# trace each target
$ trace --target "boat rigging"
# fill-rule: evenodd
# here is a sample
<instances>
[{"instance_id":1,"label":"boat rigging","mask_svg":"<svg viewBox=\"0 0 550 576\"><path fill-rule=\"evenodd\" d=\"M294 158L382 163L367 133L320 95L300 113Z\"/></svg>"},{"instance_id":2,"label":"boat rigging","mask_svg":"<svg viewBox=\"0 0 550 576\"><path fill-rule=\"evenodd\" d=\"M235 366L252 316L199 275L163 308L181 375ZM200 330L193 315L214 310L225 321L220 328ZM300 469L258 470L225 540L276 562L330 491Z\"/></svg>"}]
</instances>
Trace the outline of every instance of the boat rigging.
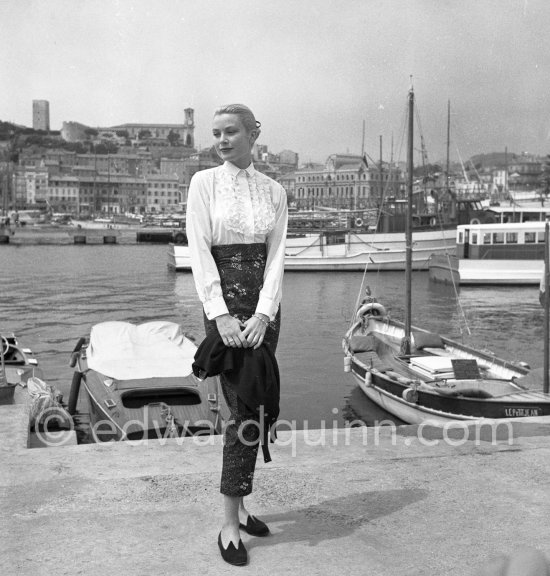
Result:
<instances>
[{"instance_id":1,"label":"boat rigging","mask_svg":"<svg viewBox=\"0 0 550 576\"><path fill-rule=\"evenodd\" d=\"M360 300L367 271L365 267L355 315L343 340L344 370L352 373L361 389L368 398L404 422L418 424L427 422L439 425L455 421L500 420L523 418L537 422L550 420L550 396L547 385L543 390L528 389L523 383L531 370L524 364L501 358L411 325L412 284L411 280L412 182L414 126L412 119L414 108L414 93L411 88L408 95L408 143L407 156L408 190L407 263L405 285L405 323L392 319L385 307L372 296L369 287L365 291L365 297Z\"/></svg>"}]
</instances>

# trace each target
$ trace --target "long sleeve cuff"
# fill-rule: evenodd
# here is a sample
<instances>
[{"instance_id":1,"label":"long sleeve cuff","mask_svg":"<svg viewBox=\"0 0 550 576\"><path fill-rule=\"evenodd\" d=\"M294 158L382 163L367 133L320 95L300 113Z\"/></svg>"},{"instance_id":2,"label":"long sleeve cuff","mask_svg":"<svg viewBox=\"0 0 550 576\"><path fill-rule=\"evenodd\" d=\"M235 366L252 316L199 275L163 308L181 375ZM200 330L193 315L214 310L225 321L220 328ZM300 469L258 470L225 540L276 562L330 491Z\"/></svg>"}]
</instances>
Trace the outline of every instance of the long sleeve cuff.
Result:
<instances>
[{"instance_id":1,"label":"long sleeve cuff","mask_svg":"<svg viewBox=\"0 0 550 576\"><path fill-rule=\"evenodd\" d=\"M255 312L263 314L269 317L270 321L274 320L278 309L278 305L270 298L260 293L258 302L256 308Z\"/></svg>"},{"instance_id":2,"label":"long sleeve cuff","mask_svg":"<svg viewBox=\"0 0 550 576\"><path fill-rule=\"evenodd\" d=\"M223 296L213 298L203 303L203 307L206 315L209 320L211 320L219 316L229 313L228 309Z\"/></svg>"}]
</instances>

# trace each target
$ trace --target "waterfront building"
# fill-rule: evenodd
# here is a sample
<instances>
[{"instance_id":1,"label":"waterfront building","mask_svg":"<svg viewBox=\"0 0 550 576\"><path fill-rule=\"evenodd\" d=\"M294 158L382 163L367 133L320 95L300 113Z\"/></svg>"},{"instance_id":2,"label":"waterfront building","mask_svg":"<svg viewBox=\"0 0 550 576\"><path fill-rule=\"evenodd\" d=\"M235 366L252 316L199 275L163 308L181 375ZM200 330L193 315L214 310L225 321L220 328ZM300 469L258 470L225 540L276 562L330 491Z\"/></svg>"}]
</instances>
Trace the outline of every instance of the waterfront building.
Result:
<instances>
[{"instance_id":1,"label":"waterfront building","mask_svg":"<svg viewBox=\"0 0 550 576\"><path fill-rule=\"evenodd\" d=\"M296 194L296 172L287 172L281 175L276 179L283 187L287 193L287 197L290 202L295 202Z\"/></svg>"},{"instance_id":2,"label":"waterfront building","mask_svg":"<svg viewBox=\"0 0 550 576\"><path fill-rule=\"evenodd\" d=\"M366 157L358 155L345 154L334 154L329 157L324 165L309 164L295 172L295 196L297 207L301 209L312 209L319 206L352 209L361 209L379 205L383 197L398 197L403 187L403 177L401 171L385 163L369 166Z\"/></svg>"},{"instance_id":3,"label":"waterfront building","mask_svg":"<svg viewBox=\"0 0 550 576\"><path fill-rule=\"evenodd\" d=\"M15 209L23 209L37 204L41 204L46 207L48 180L48 174L47 169L43 166L27 166L15 165L11 177L10 187L12 192L10 205L11 203Z\"/></svg>"},{"instance_id":4,"label":"waterfront building","mask_svg":"<svg viewBox=\"0 0 550 576\"><path fill-rule=\"evenodd\" d=\"M268 162L260 160L256 160L258 161L254 161L254 165L257 170L275 180L277 180L280 175L279 168Z\"/></svg>"},{"instance_id":5,"label":"waterfront building","mask_svg":"<svg viewBox=\"0 0 550 576\"><path fill-rule=\"evenodd\" d=\"M284 173L293 171L298 168L298 154L289 150L285 150L277 154L270 152L267 145L259 144L255 143L253 150L253 159L259 170L273 178L278 179L279 175ZM258 166L263 166L263 169Z\"/></svg>"},{"instance_id":6,"label":"waterfront building","mask_svg":"<svg viewBox=\"0 0 550 576\"><path fill-rule=\"evenodd\" d=\"M14 209L23 209L27 207L27 194L25 169L16 165L11 174L11 185L12 195L10 204L12 204Z\"/></svg>"},{"instance_id":7,"label":"waterfront building","mask_svg":"<svg viewBox=\"0 0 550 576\"><path fill-rule=\"evenodd\" d=\"M49 105L49 101L45 100L33 100L33 130L40 130L49 131L50 129Z\"/></svg>"},{"instance_id":8,"label":"waterfront building","mask_svg":"<svg viewBox=\"0 0 550 576\"><path fill-rule=\"evenodd\" d=\"M298 168L299 160L299 156L297 153L290 150L282 150L278 155L278 165L281 172L282 173L294 171Z\"/></svg>"},{"instance_id":9,"label":"waterfront building","mask_svg":"<svg viewBox=\"0 0 550 576\"><path fill-rule=\"evenodd\" d=\"M29 205L41 205L54 211L73 212L81 216L103 214L107 215L128 213L143 214L148 211L159 213L181 211L181 177L176 174L158 174L150 152L139 152L135 154L113 154L109 155L81 154L56 150L23 155L13 177L13 187L17 207L24 208Z\"/></svg>"},{"instance_id":10,"label":"waterfront building","mask_svg":"<svg viewBox=\"0 0 550 576\"><path fill-rule=\"evenodd\" d=\"M145 213L147 204L147 182L144 178L119 175L99 174L93 173L79 176L79 213L81 216L103 214L107 215L128 213L141 214Z\"/></svg>"},{"instance_id":11,"label":"waterfront building","mask_svg":"<svg viewBox=\"0 0 550 576\"><path fill-rule=\"evenodd\" d=\"M185 159L181 158L166 158L164 157L160 159L160 174L164 176L172 176L177 177L180 183L184 183L187 179L186 164Z\"/></svg>"},{"instance_id":12,"label":"waterfront building","mask_svg":"<svg viewBox=\"0 0 550 576\"><path fill-rule=\"evenodd\" d=\"M513 191L522 191L535 190L541 187L541 177L543 173L543 163L538 159L525 155L510 162L508 166L509 182L508 181L509 189Z\"/></svg>"},{"instance_id":13,"label":"waterfront building","mask_svg":"<svg viewBox=\"0 0 550 576\"><path fill-rule=\"evenodd\" d=\"M80 214L79 192L80 194L80 183L78 178L74 176L50 176L48 182L48 186L47 203L52 211L57 212L68 212L76 214Z\"/></svg>"},{"instance_id":14,"label":"waterfront building","mask_svg":"<svg viewBox=\"0 0 550 576\"><path fill-rule=\"evenodd\" d=\"M154 167L151 152L142 151L132 154L77 154L75 158L74 167L85 168L90 168L99 173L126 175L134 177L139 176L143 177L154 172Z\"/></svg>"},{"instance_id":15,"label":"waterfront building","mask_svg":"<svg viewBox=\"0 0 550 576\"><path fill-rule=\"evenodd\" d=\"M19 166L30 167L45 167L49 174L58 174L70 172L74 166L76 153L61 149L45 149L37 153L24 151L20 154L19 161Z\"/></svg>"},{"instance_id":16,"label":"waterfront building","mask_svg":"<svg viewBox=\"0 0 550 576\"><path fill-rule=\"evenodd\" d=\"M98 174L96 169L92 166L81 166L75 165L72 169L70 174L75 176L79 178L92 178Z\"/></svg>"},{"instance_id":17,"label":"waterfront building","mask_svg":"<svg viewBox=\"0 0 550 576\"><path fill-rule=\"evenodd\" d=\"M507 170L501 169L496 169L492 171L492 175L493 193L502 192L506 191L508 188L508 174Z\"/></svg>"},{"instance_id":18,"label":"waterfront building","mask_svg":"<svg viewBox=\"0 0 550 576\"><path fill-rule=\"evenodd\" d=\"M543 158L526 152L520 154L510 153L506 151L475 155L471 157L469 163L474 169L480 180L488 185L492 199L499 201L511 199L510 193L514 198L518 198L518 193L523 193L528 197L534 198L544 186L543 180L544 166Z\"/></svg>"},{"instance_id":19,"label":"waterfront building","mask_svg":"<svg viewBox=\"0 0 550 576\"><path fill-rule=\"evenodd\" d=\"M181 211L181 204L182 200L181 196L179 178L173 175L166 175L160 174L156 175L152 174L147 177L147 212L152 213L168 213Z\"/></svg>"},{"instance_id":20,"label":"waterfront building","mask_svg":"<svg viewBox=\"0 0 550 576\"><path fill-rule=\"evenodd\" d=\"M7 209L13 205L12 188L12 169L11 162L0 160L0 210L4 210Z\"/></svg>"},{"instance_id":21,"label":"waterfront building","mask_svg":"<svg viewBox=\"0 0 550 576\"><path fill-rule=\"evenodd\" d=\"M221 164L221 160L213 147L200 150L184 159L183 162L183 167L186 177L181 185L181 203L185 206L187 202L189 184L192 177L196 172L215 167Z\"/></svg>"},{"instance_id":22,"label":"waterfront building","mask_svg":"<svg viewBox=\"0 0 550 576\"><path fill-rule=\"evenodd\" d=\"M44 167L35 167L37 168L25 169L24 172L24 177L26 185L26 205L40 205L47 206L48 184L48 170Z\"/></svg>"}]
</instances>

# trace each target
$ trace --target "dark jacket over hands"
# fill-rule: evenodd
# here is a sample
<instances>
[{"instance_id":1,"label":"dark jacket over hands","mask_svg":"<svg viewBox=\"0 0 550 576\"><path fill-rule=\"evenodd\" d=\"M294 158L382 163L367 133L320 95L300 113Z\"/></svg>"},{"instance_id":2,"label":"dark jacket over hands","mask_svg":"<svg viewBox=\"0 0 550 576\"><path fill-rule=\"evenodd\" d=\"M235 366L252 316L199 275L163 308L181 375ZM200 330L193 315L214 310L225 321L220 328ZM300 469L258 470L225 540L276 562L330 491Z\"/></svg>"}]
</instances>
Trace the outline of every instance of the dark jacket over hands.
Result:
<instances>
[{"instance_id":1,"label":"dark jacket over hands","mask_svg":"<svg viewBox=\"0 0 550 576\"><path fill-rule=\"evenodd\" d=\"M280 380L278 365L275 357L269 346L263 344L257 349L251 348L235 348L225 346L219 334L213 331L202 341L194 357L193 372L199 379L224 374L235 391L239 399L246 407L252 417L261 422L263 417L262 449L265 463L271 460L268 448L269 433L279 414Z\"/></svg>"}]
</instances>

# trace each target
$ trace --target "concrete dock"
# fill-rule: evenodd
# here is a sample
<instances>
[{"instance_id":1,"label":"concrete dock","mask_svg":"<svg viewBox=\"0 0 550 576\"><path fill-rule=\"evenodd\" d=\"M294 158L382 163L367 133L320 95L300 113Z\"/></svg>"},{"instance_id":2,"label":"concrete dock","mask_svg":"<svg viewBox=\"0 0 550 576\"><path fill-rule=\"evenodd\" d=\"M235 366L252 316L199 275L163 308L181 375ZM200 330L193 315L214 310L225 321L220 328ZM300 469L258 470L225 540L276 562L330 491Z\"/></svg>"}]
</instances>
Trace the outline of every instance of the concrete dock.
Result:
<instances>
[{"instance_id":1,"label":"concrete dock","mask_svg":"<svg viewBox=\"0 0 550 576\"><path fill-rule=\"evenodd\" d=\"M190 575L258 574L269 575L376 575L380 576L461 575L481 574L481 567L491 559L524 546L534 547L550 558L550 425L515 424L495 434L490 430L450 431L416 427L331 429L323 431L280 432L278 441L271 449L273 462L266 464L259 458L253 495L248 498L249 509L267 522L273 534L265 539L242 535L251 560L246 567L236 568L223 563L216 544L222 516L222 502L219 490L222 445L220 437L175 439L132 443L94 444L29 450L14 430L23 425L23 407L5 406L0 407L0 481L2 496L2 547L0 573L4 575Z\"/></svg>"},{"instance_id":2,"label":"concrete dock","mask_svg":"<svg viewBox=\"0 0 550 576\"><path fill-rule=\"evenodd\" d=\"M26 226L13 229L13 234L0 231L0 244L20 246L43 245L68 245L77 244L81 245L118 244L126 245L143 243L166 244L175 240L176 236L181 230L173 228L147 227L81 228L65 226Z\"/></svg>"}]
</instances>

